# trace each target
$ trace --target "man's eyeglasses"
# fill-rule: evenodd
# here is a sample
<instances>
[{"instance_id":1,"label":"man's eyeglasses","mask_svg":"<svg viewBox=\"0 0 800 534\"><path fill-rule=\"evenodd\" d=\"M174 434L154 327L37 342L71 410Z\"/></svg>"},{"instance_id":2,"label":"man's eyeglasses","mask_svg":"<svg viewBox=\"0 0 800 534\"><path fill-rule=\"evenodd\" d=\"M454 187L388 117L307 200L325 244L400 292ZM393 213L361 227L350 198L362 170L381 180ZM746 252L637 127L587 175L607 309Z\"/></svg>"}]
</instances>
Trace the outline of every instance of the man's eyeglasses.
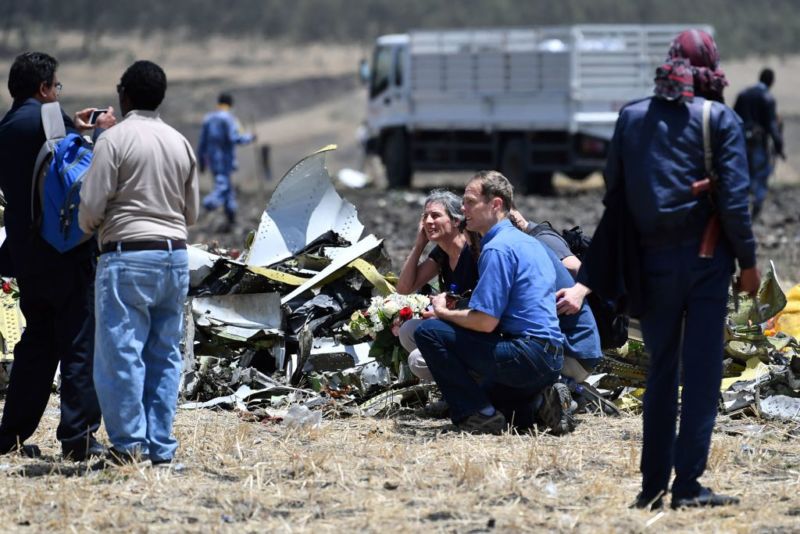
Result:
<instances>
[{"instance_id":1,"label":"man's eyeglasses","mask_svg":"<svg viewBox=\"0 0 800 534\"><path fill-rule=\"evenodd\" d=\"M59 96L63 88L63 84L60 82L56 82L55 84L56 94Z\"/></svg>"}]
</instances>

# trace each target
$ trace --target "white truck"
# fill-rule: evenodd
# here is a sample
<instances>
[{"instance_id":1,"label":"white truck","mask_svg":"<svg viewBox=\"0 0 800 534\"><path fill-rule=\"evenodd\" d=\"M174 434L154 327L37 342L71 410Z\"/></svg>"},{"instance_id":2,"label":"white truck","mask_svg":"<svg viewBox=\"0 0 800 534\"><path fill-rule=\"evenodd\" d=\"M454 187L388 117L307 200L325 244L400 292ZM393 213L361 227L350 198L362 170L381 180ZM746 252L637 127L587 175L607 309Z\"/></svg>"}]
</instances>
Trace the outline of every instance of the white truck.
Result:
<instances>
[{"instance_id":1,"label":"white truck","mask_svg":"<svg viewBox=\"0 0 800 534\"><path fill-rule=\"evenodd\" d=\"M378 37L372 63L366 76L369 89L366 151L382 157L390 188L410 187L414 171L500 169L513 183L518 192L548 194L552 191L552 174L557 171L579 180L602 168L620 107L631 100L651 95L656 67L665 59L671 40L688 26L666 25L578 25L554 27L420 31ZM711 33L709 26L696 26Z\"/></svg>"}]
</instances>

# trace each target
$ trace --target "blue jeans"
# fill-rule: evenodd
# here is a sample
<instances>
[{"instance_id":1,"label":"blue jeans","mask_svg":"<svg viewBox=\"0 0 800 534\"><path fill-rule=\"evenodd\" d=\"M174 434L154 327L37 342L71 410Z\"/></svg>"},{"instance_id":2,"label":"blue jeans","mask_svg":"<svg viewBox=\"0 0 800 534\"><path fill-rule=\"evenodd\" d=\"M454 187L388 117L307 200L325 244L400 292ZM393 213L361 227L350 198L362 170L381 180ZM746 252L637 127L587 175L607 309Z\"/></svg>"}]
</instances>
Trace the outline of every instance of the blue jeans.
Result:
<instances>
[{"instance_id":1,"label":"blue jeans","mask_svg":"<svg viewBox=\"0 0 800 534\"><path fill-rule=\"evenodd\" d=\"M176 410L182 359L179 345L183 328L183 308L188 290L188 256L186 250L164 251L108 252L100 256L96 273L95 304L96 315L94 381L106 429L113 446L120 451L131 452L138 451L156 461L173 459L178 442L171 434Z\"/></svg>"},{"instance_id":2,"label":"blue jeans","mask_svg":"<svg viewBox=\"0 0 800 534\"><path fill-rule=\"evenodd\" d=\"M497 335L468 330L437 319L431 319L422 322L414 333L415 340L436 382L449 406L452 421L456 424L485 407L494 406L509 417L513 412L515 425L523 420L528 427L532 417L530 403L540 391L557 380L563 363L563 353L560 348L556 351L546 352L544 346L533 340L523 339L504 339Z\"/></svg>"},{"instance_id":3,"label":"blue jeans","mask_svg":"<svg viewBox=\"0 0 800 534\"><path fill-rule=\"evenodd\" d=\"M237 204L235 196L235 190L232 184L230 174L219 173L214 176L215 187L203 200L203 205L206 210L214 210L223 205L229 221L234 222L237 209Z\"/></svg>"},{"instance_id":4,"label":"blue jeans","mask_svg":"<svg viewBox=\"0 0 800 534\"><path fill-rule=\"evenodd\" d=\"M768 151L766 146L757 145L750 148L748 152L748 159L751 183L750 186L754 207L759 211L766 197L768 189L768 181L773 169L770 163Z\"/></svg>"},{"instance_id":5,"label":"blue jeans","mask_svg":"<svg viewBox=\"0 0 800 534\"><path fill-rule=\"evenodd\" d=\"M696 496L700 489L698 479L705 471L718 404L723 365L723 328L726 312L728 287L733 269L733 258L724 237L710 260L697 257L699 243L647 251L643 255L643 276L646 299L641 325L645 344L650 356L647 384L644 400L643 427L643 448L641 462L643 496L649 497L667 489L673 465L676 471L671 494L678 498ZM678 387L682 368L683 379L679 430L676 438L676 422L678 414Z\"/></svg>"}]
</instances>

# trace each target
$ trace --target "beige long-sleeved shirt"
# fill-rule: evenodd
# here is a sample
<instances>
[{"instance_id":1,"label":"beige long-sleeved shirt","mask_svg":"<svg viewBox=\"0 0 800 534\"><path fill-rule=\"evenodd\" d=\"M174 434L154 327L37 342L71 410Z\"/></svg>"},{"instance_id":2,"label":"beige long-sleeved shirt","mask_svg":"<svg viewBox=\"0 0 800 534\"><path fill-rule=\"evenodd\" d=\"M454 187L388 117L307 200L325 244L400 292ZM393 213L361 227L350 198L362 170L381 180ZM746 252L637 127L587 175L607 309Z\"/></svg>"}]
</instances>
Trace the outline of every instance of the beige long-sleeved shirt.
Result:
<instances>
[{"instance_id":1,"label":"beige long-sleeved shirt","mask_svg":"<svg viewBox=\"0 0 800 534\"><path fill-rule=\"evenodd\" d=\"M156 239L187 239L187 227L196 222L199 206L199 194L195 154L184 136L162 121L156 112L135 110L129 112L121 122L103 133L97 141L91 166L84 179L80 194L79 225L85 232L90 233L98 229L98 240L100 244L116 241L136 241Z\"/></svg>"}]
</instances>

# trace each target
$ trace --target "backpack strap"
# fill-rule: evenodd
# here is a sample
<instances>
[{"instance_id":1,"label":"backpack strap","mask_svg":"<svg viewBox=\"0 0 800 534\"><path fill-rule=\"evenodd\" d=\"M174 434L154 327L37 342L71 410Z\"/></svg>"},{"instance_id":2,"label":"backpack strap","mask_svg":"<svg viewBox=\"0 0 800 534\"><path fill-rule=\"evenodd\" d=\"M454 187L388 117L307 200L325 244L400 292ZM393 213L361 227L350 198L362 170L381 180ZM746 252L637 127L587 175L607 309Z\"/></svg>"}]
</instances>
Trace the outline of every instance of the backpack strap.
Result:
<instances>
[{"instance_id":1,"label":"backpack strap","mask_svg":"<svg viewBox=\"0 0 800 534\"><path fill-rule=\"evenodd\" d=\"M43 165L48 162L48 158L55 153L56 148L58 144L66 135L66 128L63 120L61 108L58 102L46 103L41 105L41 115L42 123L45 134L45 142L40 149L33 168L31 203L31 213L35 227L38 227L40 220L39 214L41 210L37 210L36 200L41 198L41 180L43 173Z\"/></svg>"},{"instance_id":2,"label":"backpack strap","mask_svg":"<svg viewBox=\"0 0 800 534\"><path fill-rule=\"evenodd\" d=\"M711 147L711 134L710 121L712 104L712 100L705 100L703 104L702 119L703 144L704 148L704 154L705 170L709 178L714 179L716 176L713 167L713 153Z\"/></svg>"},{"instance_id":3,"label":"backpack strap","mask_svg":"<svg viewBox=\"0 0 800 534\"><path fill-rule=\"evenodd\" d=\"M61 108L59 102L43 103L41 109L41 116L46 138L48 141L65 137L66 133L65 125L63 120Z\"/></svg>"}]
</instances>

